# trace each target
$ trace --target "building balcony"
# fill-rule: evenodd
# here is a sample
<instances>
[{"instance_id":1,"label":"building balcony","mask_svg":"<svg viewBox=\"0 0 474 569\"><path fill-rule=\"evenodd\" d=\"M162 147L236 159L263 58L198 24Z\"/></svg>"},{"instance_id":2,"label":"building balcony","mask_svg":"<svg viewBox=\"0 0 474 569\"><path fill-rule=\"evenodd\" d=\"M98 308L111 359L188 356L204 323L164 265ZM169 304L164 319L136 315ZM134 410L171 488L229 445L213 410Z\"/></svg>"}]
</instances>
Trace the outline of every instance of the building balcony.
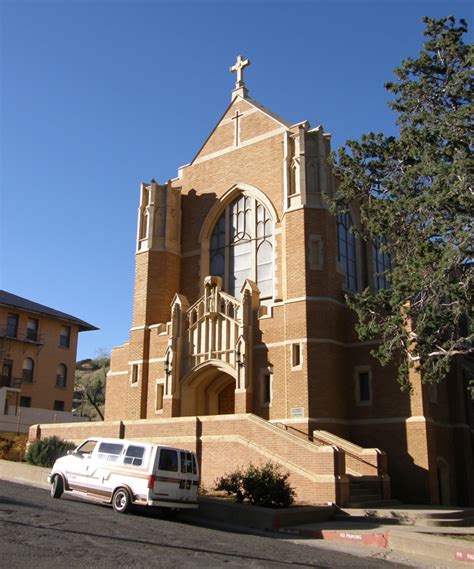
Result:
<instances>
[{"instance_id":1,"label":"building balcony","mask_svg":"<svg viewBox=\"0 0 474 569\"><path fill-rule=\"evenodd\" d=\"M0 340L5 340L22 342L42 346L45 341L45 335L39 333L35 330L29 329L28 328L22 329L16 329L16 330L11 327L5 326L7 327L0 327Z\"/></svg>"},{"instance_id":2,"label":"building balcony","mask_svg":"<svg viewBox=\"0 0 474 569\"><path fill-rule=\"evenodd\" d=\"M0 376L0 388L7 388L11 389L20 390L23 379L22 378L8 377L4 377Z\"/></svg>"}]
</instances>

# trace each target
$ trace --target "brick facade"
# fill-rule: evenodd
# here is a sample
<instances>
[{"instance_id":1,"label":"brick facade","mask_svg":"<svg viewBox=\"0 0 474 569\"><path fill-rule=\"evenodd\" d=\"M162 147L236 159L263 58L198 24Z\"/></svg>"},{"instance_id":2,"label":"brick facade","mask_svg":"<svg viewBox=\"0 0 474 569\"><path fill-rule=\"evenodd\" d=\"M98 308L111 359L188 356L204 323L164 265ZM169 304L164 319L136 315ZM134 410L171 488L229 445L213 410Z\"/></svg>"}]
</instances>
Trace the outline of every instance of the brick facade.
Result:
<instances>
[{"instance_id":1,"label":"brick facade","mask_svg":"<svg viewBox=\"0 0 474 569\"><path fill-rule=\"evenodd\" d=\"M234 386L234 413L255 415L273 422L301 428L309 440L315 428L346 439L348 453L352 444L386 450L388 474L392 477L393 494L401 499L438 503L442 500L438 477L441 462L449 473L450 501L473 504L473 475L466 472L460 456L472 465L472 417L455 415L464 404L458 378L440 387L437 405L428 402L426 391L414 375L414 393L401 393L393 368L383 368L369 355L373 345L361 343L355 335L353 317L344 302L346 276L338 258L336 218L329 212L323 196L335 185L327 161L331 138L319 127L312 129L307 121L292 126L248 97L245 89L236 90L231 104L194 159L179 170L178 177L165 184L142 184L137 249L133 325L128 343L114 350L107 384L106 421L125 420L129 437L152 437L156 427L160 440L178 440L176 430L186 424L205 421L207 439L186 435L187 445L203 444L203 470L207 482L234 464L260 456L255 437L248 435L248 420L210 421L200 415L219 415L219 394L225 392L229 406L229 384ZM273 295L262 300L249 282L247 292L236 297L241 315L250 309L247 322L221 311L228 300L217 281L206 280L210 272L211 233L226 206L243 194L263 205L273 222ZM300 494L308 497L306 484L297 473L294 440L287 437L261 453L280 457L282 464L292 463L292 477L297 480ZM358 288L373 283L371 248L356 242ZM362 369L370 383L370 401L358 401L357 376ZM205 340L200 348L188 333L192 326L202 326ZM221 349L228 337L230 326L238 326L240 337L227 350ZM222 305L192 314L193 306L206 306L218 297ZM191 414L192 408L204 411L183 424L177 418ZM312 489L313 497L332 501L328 492ZM304 467L316 475L321 459ZM336 476L336 467L325 465L324 475ZM129 422L138 419L143 420L134 427ZM220 427L214 434L212 425Z\"/></svg>"}]
</instances>

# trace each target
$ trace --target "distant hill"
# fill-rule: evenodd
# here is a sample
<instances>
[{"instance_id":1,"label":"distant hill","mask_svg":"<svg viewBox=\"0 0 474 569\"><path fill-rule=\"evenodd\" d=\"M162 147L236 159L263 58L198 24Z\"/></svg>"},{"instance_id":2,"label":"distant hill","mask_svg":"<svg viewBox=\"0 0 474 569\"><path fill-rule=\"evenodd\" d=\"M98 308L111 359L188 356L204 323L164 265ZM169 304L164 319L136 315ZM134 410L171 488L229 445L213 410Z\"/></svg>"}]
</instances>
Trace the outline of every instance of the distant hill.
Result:
<instances>
[{"instance_id":1,"label":"distant hill","mask_svg":"<svg viewBox=\"0 0 474 569\"><path fill-rule=\"evenodd\" d=\"M110 368L110 355L102 354L94 359L89 358L78 361L76 365L73 406L73 411L77 416L87 417L91 420L99 421L104 419L105 392L107 375Z\"/></svg>"}]
</instances>

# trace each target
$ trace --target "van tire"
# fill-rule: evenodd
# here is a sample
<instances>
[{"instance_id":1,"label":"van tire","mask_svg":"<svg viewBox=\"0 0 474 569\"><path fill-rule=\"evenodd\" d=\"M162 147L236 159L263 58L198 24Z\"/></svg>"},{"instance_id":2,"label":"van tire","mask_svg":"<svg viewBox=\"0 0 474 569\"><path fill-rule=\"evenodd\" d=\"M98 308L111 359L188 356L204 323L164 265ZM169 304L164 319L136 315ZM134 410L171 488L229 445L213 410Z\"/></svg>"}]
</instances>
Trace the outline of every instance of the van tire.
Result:
<instances>
[{"instance_id":1,"label":"van tire","mask_svg":"<svg viewBox=\"0 0 474 569\"><path fill-rule=\"evenodd\" d=\"M112 498L112 502L113 508L116 512L121 513L126 513L130 511L132 503L131 497L129 491L125 488L118 488L114 493Z\"/></svg>"},{"instance_id":2,"label":"van tire","mask_svg":"<svg viewBox=\"0 0 474 569\"><path fill-rule=\"evenodd\" d=\"M51 484L51 497L57 499L59 499L62 495L64 491L64 482L62 476L58 474L56 474L53 478Z\"/></svg>"}]
</instances>

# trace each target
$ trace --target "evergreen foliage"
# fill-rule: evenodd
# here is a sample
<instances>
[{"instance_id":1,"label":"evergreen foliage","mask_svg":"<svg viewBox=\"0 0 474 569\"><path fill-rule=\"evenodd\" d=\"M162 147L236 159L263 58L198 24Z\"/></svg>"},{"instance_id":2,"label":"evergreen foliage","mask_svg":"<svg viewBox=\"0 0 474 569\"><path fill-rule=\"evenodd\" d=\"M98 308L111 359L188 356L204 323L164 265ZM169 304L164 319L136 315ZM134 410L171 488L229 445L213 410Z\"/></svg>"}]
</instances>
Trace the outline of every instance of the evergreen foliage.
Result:
<instances>
[{"instance_id":1,"label":"evergreen foliage","mask_svg":"<svg viewBox=\"0 0 474 569\"><path fill-rule=\"evenodd\" d=\"M73 450L76 446L74 442L65 441L55 436L54 436L32 442L28 448L25 459L29 463L37 466L48 467L52 467L55 461L62 456L65 456L69 450Z\"/></svg>"},{"instance_id":2,"label":"evergreen foliage","mask_svg":"<svg viewBox=\"0 0 474 569\"><path fill-rule=\"evenodd\" d=\"M473 354L474 333L472 308L474 195L472 184L473 162L471 154L473 106L472 99L473 83L472 72L473 46L464 42L468 24L451 16L443 19L424 18L426 42L417 59L407 58L394 71L397 79L384 86L395 98L388 104L398 115L399 136L370 133L363 135L359 141L349 140L332 159L338 184L334 197L329 197L334 211L347 211L347 204L353 204L360 213L360 223L353 231L369 243L381 238L385 240L381 249L392 257L392 269L388 276L390 285L388 289L374 291L373 285L346 299L358 316L357 332L362 340L380 339L381 343L373 353L382 363L397 362L401 386L409 389L408 371L410 362L419 368L424 382L437 382L445 377L455 356Z\"/></svg>"},{"instance_id":3,"label":"evergreen foliage","mask_svg":"<svg viewBox=\"0 0 474 569\"><path fill-rule=\"evenodd\" d=\"M263 507L278 508L288 508L294 501L295 492L288 482L289 473L282 474L278 466L271 462L269 462L264 465L257 467L251 464L244 470L237 469L233 472L218 479L216 483L216 489L224 491L229 495L234 494L236 502L242 502L246 500L252 504Z\"/></svg>"}]
</instances>

